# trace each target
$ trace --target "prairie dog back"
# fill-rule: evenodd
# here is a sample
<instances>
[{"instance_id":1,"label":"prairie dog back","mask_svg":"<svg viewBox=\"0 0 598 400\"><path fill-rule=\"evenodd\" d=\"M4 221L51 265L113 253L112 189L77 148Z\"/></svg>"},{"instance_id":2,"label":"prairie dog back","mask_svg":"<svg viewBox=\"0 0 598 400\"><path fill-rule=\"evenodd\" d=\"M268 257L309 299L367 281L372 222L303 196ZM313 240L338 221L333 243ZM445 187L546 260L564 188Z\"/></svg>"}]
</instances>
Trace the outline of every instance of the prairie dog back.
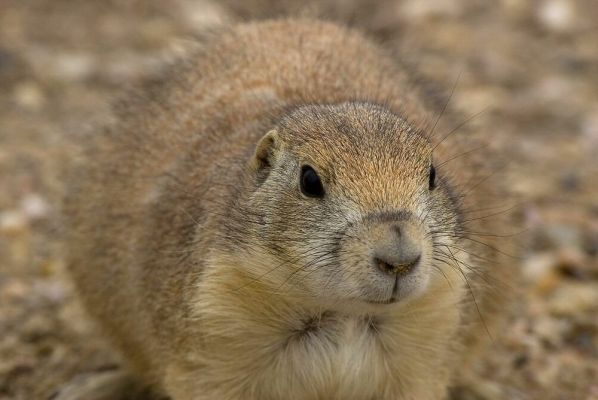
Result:
<instances>
[{"instance_id":1,"label":"prairie dog back","mask_svg":"<svg viewBox=\"0 0 598 400\"><path fill-rule=\"evenodd\" d=\"M497 185L483 182L466 192L491 164L488 153L450 159L477 146L478 136L433 136L433 131L449 132L443 121L436 125L437 110L431 108L413 78L381 48L355 32L327 23L303 20L282 20L240 25L214 34L156 85L138 93L115 111L115 122L90 140L74 173L65 206L69 229L69 267L86 307L123 354L135 376L175 399L437 399L445 397L456 366L478 352L478 326L468 292L473 286L481 310L498 308L502 299L487 290L487 282L507 280L509 266L493 246L470 238L472 232L496 231L497 221L467 217L495 196Z\"/></svg>"}]
</instances>

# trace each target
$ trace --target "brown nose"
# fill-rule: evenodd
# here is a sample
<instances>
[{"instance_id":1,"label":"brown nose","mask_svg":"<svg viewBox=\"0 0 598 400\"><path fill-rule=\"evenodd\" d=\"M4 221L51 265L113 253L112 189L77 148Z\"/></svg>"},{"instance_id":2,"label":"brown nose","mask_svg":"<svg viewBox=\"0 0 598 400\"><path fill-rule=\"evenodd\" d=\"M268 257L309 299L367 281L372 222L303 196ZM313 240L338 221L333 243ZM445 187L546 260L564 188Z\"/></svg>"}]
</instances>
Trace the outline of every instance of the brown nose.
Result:
<instances>
[{"instance_id":1,"label":"brown nose","mask_svg":"<svg viewBox=\"0 0 598 400\"><path fill-rule=\"evenodd\" d=\"M421 237L420 230L415 226L408 222L400 222L387 226L386 230L387 234L380 238L376 241L373 254L375 267L384 273L393 275L398 274L403 275L408 273L418 266L421 256Z\"/></svg>"}]
</instances>

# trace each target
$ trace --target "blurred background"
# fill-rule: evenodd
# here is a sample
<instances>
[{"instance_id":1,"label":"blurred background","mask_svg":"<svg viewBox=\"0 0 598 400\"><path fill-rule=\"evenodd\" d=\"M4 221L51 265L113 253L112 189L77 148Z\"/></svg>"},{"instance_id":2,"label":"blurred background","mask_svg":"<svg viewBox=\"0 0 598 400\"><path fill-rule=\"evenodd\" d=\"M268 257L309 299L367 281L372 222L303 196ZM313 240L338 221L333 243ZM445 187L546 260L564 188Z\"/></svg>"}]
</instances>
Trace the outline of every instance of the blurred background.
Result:
<instances>
[{"instance_id":1,"label":"blurred background","mask_svg":"<svg viewBox=\"0 0 598 400\"><path fill-rule=\"evenodd\" d=\"M511 158L504 177L519 196L531 243L519 263L523 272L524 292L507 330L475 373L485 383L481 399L598 399L598 2L594 0L385 0L379 1L173 0L169 1L147 0L0 0L0 399L48 399L56 389L80 375L111 369L117 362L83 314L64 271L60 248L59 202L64 164L70 159L73 139L105 118L111 100L127 86L155 77L184 43L211 26L249 19L273 17L286 14L318 15L357 27L413 65L424 79L448 92L460 74L451 103L467 115L488 109L470 123L495 138L494 150Z\"/></svg>"}]
</instances>

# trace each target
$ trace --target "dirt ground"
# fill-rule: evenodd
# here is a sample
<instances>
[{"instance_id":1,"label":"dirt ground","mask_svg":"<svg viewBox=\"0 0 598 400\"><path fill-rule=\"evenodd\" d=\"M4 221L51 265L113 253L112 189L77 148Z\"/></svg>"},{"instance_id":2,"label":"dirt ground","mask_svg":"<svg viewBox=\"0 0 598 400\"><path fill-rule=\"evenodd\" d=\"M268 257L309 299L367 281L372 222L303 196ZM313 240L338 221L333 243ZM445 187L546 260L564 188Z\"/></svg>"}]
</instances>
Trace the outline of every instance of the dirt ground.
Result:
<instances>
[{"instance_id":1,"label":"dirt ground","mask_svg":"<svg viewBox=\"0 0 598 400\"><path fill-rule=\"evenodd\" d=\"M495 150L510 157L505 176L519 196L530 243L519 263L522 267L524 292L511 323L476 373L486 383L482 399L598 399L598 136L598 3L594 0L507 0L493 1L469 0L329 1L322 13L361 28L402 57L413 59L421 76L448 89L460 77L452 102L467 115L487 109L471 123L496 138ZM118 361L101 340L79 306L64 270L60 246L59 202L64 165L71 155L73 139L105 117L110 100L126 86L154 76L183 42L207 26L241 18L273 16L297 6L295 2L262 0L213 2L185 0L147 1L1 0L0 5L0 399L47 399L62 385L78 375L112 368Z\"/></svg>"}]
</instances>

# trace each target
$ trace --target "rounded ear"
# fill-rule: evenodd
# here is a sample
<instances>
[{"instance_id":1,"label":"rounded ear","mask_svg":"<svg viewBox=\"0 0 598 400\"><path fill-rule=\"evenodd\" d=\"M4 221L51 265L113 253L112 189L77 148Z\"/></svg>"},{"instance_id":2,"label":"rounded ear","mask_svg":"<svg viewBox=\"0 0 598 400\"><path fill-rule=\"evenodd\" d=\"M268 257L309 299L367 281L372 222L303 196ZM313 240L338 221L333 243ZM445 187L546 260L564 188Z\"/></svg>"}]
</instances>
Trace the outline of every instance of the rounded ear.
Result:
<instances>
[{"instance_id":1,"label":"rounded ear","mask_svg":"<svg viewBox=\"0 0 598 400\"><path fill-rule=\"evenodd\" d=\"M272 166L275 152L279 149L279 140L277 130L271 130L261 138L256 147L252 162L252 165L256 171L267 171Z\"/></svg>"}]
</instances>

